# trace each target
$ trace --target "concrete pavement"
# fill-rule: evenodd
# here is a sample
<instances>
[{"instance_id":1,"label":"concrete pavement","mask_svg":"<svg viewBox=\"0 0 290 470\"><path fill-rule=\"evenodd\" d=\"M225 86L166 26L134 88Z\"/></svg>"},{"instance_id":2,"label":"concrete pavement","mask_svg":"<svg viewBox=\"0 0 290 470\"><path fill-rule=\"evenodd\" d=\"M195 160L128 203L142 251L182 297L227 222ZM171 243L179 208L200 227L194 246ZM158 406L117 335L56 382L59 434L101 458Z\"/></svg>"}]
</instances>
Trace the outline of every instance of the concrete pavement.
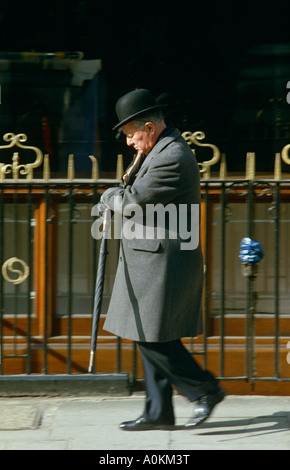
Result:
<instances>
[{"instance_id":1,"label":"concrete pavement","mask_svg":"<svg viewBox=\"0 0 290 470\"><path fill-rule=\"evenodd\" d=\"M194 430L183 430L182 425L193 415L193 405L188 403L186 399L178 395L174 397L177 430L130 432L119 430L118 426L121 421L138 418L143 410L144 394L140 393L128 397L100 396L94 397L90 396L42 397L0 398L0 450L98 450L99 463L125 463L128 468L133 461L107 461L119 455L132 455L132 459L137 457L133 450L141 450L150 452L159 451L172 452L178 460L172 463L189 463L186 452L197 450L290 450L290 397L242 396L227 396L225 400L215 408L210 418L201 426Z\"/></svg>"}]
</instances>

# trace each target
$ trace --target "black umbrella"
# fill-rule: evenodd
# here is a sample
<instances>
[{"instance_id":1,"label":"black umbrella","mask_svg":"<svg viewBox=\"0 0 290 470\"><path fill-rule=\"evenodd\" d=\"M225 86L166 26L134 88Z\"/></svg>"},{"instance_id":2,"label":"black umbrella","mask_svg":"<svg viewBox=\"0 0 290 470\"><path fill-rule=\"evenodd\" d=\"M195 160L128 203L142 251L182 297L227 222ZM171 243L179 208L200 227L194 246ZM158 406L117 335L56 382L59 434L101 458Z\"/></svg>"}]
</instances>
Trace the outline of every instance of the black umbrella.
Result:
<instances>
[{"instance_id":1,"label":"black umbrella","mask_svg":"<svg viewBox=\"0 0 290 470\"><path fill-rule=\"evenodd\" d=\"M98 329L101 310L103 293L107 252L107 236L110 223L110 211L107 207L104 212L103 228L102 237L99 255L97 277L96 282L94 302L94 307L92 323L91 343L90 350L90 359L88 372L92 373L93 369L94 359L96 347Z\"/></svg>"}]
</instances>

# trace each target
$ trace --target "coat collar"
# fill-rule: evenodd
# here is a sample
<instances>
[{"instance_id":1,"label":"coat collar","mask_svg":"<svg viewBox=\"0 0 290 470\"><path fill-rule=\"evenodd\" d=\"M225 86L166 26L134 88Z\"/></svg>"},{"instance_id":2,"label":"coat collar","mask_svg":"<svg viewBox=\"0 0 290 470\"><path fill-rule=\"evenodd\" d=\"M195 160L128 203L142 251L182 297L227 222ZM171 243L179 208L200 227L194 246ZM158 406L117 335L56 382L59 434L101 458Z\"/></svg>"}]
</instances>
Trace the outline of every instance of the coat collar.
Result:
<instances>
[{"instance_id":1,"label":"coat collar","mask_svg":"<svg viewBox=\"0 0 290 470\"><path fill-rule=\"evenodd\" d=\"M180 131L172 126L168 126L159 137L157 141L152 149L147 156L145 160L144 165L149 162L152 158L163 150L167 146L173 141L177 139L181 135Z\"/></svg>"},{"instance_id":2,"label":"coat collar","mask_svg":"<svg viewBox=\"0 0 290 470\"><path fill-rule=\"evenodd\" d=\"M153 148L148 155L149 156L152 152L157 153L158 153L162 150L171 142L177 138L181 135L180 131L177 129L171 124L170 125L166 127L157 140Z\"/></svg>"},{"instance_id":3,"label":"coat collar","mask_svg":"<svg viewBox=\"0 0 290 470\"><path fill-rule=\"evenodd\" d=\"M155 156L167 147L170 143L179 138L181 134L180 131L172 126L168 126L159 137L159 138L152 149L147 156L142 165L135 178L137 178L143 175L147 172L150 163Z\"/></svg>"}]
</instances>

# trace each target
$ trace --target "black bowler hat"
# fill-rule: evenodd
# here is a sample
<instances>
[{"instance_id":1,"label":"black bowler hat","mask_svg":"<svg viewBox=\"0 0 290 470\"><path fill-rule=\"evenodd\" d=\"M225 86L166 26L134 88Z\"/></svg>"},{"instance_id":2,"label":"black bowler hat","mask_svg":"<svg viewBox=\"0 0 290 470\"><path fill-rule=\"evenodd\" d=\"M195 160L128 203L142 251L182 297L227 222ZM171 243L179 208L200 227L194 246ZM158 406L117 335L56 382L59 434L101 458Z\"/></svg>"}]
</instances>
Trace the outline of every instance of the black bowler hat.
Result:
<instances>
[{"instance_id":1,"label":"black bowler hat","mask_svg":"<svg viewBox=\"0 0 290 470\"><path fill-rule=\"evenodd\" d=\"M149 90L143 89L137 89L130 92L120 98L117 102L115 107L117 115L119 119L119 123L112 128L115 130L145 113L152 110L157 110L168 105L163 104L158 104L155 99L153 95Z\"/></svg>"}]
</instances>

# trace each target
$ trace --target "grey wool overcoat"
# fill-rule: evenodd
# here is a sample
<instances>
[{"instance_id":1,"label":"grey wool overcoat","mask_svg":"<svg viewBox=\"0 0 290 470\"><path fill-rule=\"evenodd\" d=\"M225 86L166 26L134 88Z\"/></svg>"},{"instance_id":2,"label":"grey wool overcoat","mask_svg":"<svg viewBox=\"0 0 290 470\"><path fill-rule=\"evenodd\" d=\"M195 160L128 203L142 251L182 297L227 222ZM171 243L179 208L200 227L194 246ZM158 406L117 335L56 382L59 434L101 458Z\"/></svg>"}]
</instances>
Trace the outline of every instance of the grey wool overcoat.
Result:
<instances>
[{"instance_id":1,"label":"grey wool overcoat","mask_svg":"<svg viewBox=\"0 0 290 470\"><path fill-rule=\"evenodd\" d=\"M199 169L195 158L188 145L182 137L178 129L173 128L170 132L158 141L147 156L133 182L125 188L110 188L104 192L101 201L114 211L114 218L121 219L123 229L121 235L119 261L109 307L104 325L104 329L120 337L143 342L165 342L202 333L202 301L203 279L203 261L199 237L200 186Z\"/></svg>"}]
</instances>

